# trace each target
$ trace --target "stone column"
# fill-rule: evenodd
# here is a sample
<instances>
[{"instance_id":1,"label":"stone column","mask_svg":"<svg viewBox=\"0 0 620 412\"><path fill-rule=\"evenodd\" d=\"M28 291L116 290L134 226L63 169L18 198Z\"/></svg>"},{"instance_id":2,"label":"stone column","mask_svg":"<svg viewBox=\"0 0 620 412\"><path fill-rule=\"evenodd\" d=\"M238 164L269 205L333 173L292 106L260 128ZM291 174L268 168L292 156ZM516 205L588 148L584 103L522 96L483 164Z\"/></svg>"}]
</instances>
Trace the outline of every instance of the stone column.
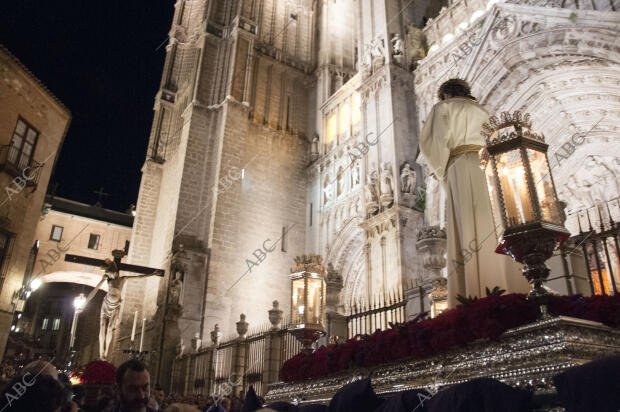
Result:
<instances>
[{"instance_id":1,"label":"stone column","mask_svg":"<svg viewBox=\"0 0 620 412\"><path fill-rule=\"evenodd\" d=\"M235 396L239 396L243 386L234 384L242 381L243 377L246 373L245 366L246 368L246 356L247 352L246 347L247 347L246 336L248 329L248 322L245 321L246 317L244 314L240 314L240 320L236 324L236 328L238 335L237 341L233 349L232 362L232 368L230 380L232 388L232 394Z\"/></svg>"},{"instance_id":2,"label":"stone column","mask_svg":"<svg viewBox=\"0 0 620 412\"><path fill-rule=\"evenodd\" d=\"M327 329L326 342L320 342L323 343L332 343L336 340L344 341L348 336L348 330L346 316L339 312L340 300L340 293L343 287L343 281L341 276L333 267L330 262L328 265L328 272L326 280L327 297L326 298L326 315Z\"/></svg>"},{"instance_id":3,"label":"stone column","mask_svg":"<svg viewBox=\"0 0 620 412\"><path fill-rule=\"evenodd\" d=\"M268 384L279 381L279 369L283 336L282 332L279 325L282 320L282 310L279 309L279 303L277 300L273 302L273 308L268 311L269 321L271 322L272 326L266 337L264 352L264 361L262 379L263 387L267 388ZM248 373L253 373L253 370L249 370Z\"/></svg>"},{"instance_id":4,"label":"stone column","mask_svg":"<svg viewBox=\"0 0 620 412\"><path fill-rule=\"evenodd\" d=\"M416 245L418 253L421 257L424 270L422 274L416 280L416 285L406 292L407 304L407 313L409 320L424 311L430 311L431 305L428 296L433 292L433 297L436 301L440 301L444 295L447 297L447 290L445 278L442 277L441 272L446 264L445 254L447 243L445 231L436 226L423 226L418 232Z\"/></svg>"}]
</instances>

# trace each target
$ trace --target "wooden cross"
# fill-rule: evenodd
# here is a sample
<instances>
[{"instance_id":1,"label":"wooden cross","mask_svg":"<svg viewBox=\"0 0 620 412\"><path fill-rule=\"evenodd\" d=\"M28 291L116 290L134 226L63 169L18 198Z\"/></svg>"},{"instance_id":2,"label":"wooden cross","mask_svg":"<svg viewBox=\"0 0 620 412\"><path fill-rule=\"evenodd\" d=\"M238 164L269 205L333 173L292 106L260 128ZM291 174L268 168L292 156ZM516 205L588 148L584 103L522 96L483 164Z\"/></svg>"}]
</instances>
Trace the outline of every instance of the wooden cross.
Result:
<instances>
[{"instance_id":1,"label":"wooden cross","mask_svg":"<svg viewBox=\"0 0 620 412\"><path fill-rule=\"evenodd\" d=\"M84 304L85 307L94 297L104 282L108 281L108 292L103 301L100 314L100 330L99 334L100 354L100 358L106 360L113 336L113 330L119 315L123 286L128 277L142 277L155 275L160 276L164 276L164 271L160 269L122 263L121 260L125 255L125 250L112 250L113 259L99 259L69 254L65 254L65 261L99 267L106 270L101 280L88 296ZM136 275L120 275L120 271L131 272L136 273Z\"/></svg>"},{"instance_id":2,"label":"wooden cross","mask_svg":"<svg viewBox=\"0 0 620 412\"><path fill-rule=\"evenodd\" d=\"M131 272L141 274L136 276L127 275L123 275L122 278L131 277L137 277L154 275L157 276L164 276L164 271L161 269L157 269L148 267L122 263L121 260L125 255L124 250L112 250L113 259L100 259L70 254L65 254L65 261L92 266L98 267L105 270L106 274L109 273L114 274L118 277L120 271ZM106 279L105 275L102 279L88 296L84 304L84 308L96 294Z\"/></svg>"}]
</instances>

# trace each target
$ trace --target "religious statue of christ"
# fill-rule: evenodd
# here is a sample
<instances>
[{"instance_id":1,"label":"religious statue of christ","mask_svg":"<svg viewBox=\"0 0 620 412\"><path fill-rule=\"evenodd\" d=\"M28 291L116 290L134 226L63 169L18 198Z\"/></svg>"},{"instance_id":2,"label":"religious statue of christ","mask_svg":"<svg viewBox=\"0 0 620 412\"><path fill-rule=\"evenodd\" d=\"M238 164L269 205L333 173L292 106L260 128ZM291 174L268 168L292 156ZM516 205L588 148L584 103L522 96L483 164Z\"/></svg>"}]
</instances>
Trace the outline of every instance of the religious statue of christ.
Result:
<instances>
[{"instance_id":1,"label":"religious statue of christ","mask_svg":"<svg viewBox=\"0 0 620 412\"><path fill-rule=\"evenodd\" d=\"M420 150L434 176L441 181L446 192L447 211L446 215L448 271L448 307L456 307L458 295L484 297L485 288L493 289L496 285L510 292L527 292L529 289L517 263L505 256L494 253L497 241L485 176L480 168L479 152L485 145L481 135L482 125L489 119L489 114L471 94L469 86L464 80L450 79L441 85L438 95L441 101L434 106L428 116L420 137Z\"/></svg>"},{"instance_id":2,"label":"religious statue of christ","mask_svg":"<svg viewBox=\"0 0 620 412\"><path fill-rule=\"evenodd\" d=\"M124 250L112 250L113 259L108 258L103 260L69 254L65 255L65 261L85 264L99 267L105 270L103 277L87 298L84 307L93 298L104 282L107 282L108 290L101 307L100 316L99 346L100 348L100 359L105 360L108 356L109 350L112 340L114 327L117 321L120 310L122 291L127 278L134 278L157 275L158 276L163 276L163 271L159 269L121 263L121 259L125 256ZM121 270L128 272L141 273L137 275L120 274Z\"/></svg>"}]
</instances>

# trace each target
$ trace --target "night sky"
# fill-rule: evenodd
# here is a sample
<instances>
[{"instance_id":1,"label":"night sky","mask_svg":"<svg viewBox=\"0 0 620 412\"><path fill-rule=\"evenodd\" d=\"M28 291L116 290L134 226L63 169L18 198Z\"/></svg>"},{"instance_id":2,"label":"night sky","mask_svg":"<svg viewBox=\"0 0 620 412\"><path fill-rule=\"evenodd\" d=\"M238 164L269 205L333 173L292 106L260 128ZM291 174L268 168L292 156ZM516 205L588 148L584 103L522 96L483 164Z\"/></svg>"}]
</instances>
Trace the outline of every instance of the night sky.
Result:
<instances>
[{"instance_id":1,"label":"night sky","mask_svg":"<svg viewBox=\"0 0 620 412\"><path fill-rule=\"evenodd\" d=\"M57 195L93 205L98 198L93 192L102 186L109 196L102 199L103 207L123 211L136 201L153 115L153 99L158 89L165 56L165 48L174 10L174 0L63 0L59 1L20 0L0 2L0 41L34 73L72 112L72 120L51 182L58 182Z\"/></svg>"}]
</instances>

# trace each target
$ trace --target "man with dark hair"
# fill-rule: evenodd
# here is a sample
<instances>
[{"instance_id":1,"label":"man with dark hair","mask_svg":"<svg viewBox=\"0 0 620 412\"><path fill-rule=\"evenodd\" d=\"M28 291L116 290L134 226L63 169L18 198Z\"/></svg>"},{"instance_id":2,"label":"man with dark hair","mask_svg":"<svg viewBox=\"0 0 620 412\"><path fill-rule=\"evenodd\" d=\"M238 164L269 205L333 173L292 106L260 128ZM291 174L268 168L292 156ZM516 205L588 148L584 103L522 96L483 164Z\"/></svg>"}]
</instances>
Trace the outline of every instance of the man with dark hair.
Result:
<instances>
[{"instance_id":1,"label":"man with dark hair","mask_svg":"<svg viewBox=\"0 0 620 412\"><path fill-rule=\"evenodd\" d=\"M120 402L115 412L156 412L148 406L150 391L150 375L144 364L137 360L133 359L121 364L116 371L116 381Z\"/></svg>"},{"instance_id":2,"label":"man with dark hair","mask_svg":"<svg viewBox=\"0 0 620 412\"><path fill-rule=\"evenodd\" d=\"M482 124L488 120L489 114L471 94L469 85L462 79L450 79L441 85L437 94L441 101L434 106L428 116L420 137L420 149L433 175L441 181L446 192L446 225L448 241L448 305L453 308L457 303L457 295L484 297L485 286L491 290L496 286L511 292L527 292L529 288L516 262L495 253L495 231L486 180L480 168L479 151L486 145L481 135Z\"/></svg>"}]
</instances>

